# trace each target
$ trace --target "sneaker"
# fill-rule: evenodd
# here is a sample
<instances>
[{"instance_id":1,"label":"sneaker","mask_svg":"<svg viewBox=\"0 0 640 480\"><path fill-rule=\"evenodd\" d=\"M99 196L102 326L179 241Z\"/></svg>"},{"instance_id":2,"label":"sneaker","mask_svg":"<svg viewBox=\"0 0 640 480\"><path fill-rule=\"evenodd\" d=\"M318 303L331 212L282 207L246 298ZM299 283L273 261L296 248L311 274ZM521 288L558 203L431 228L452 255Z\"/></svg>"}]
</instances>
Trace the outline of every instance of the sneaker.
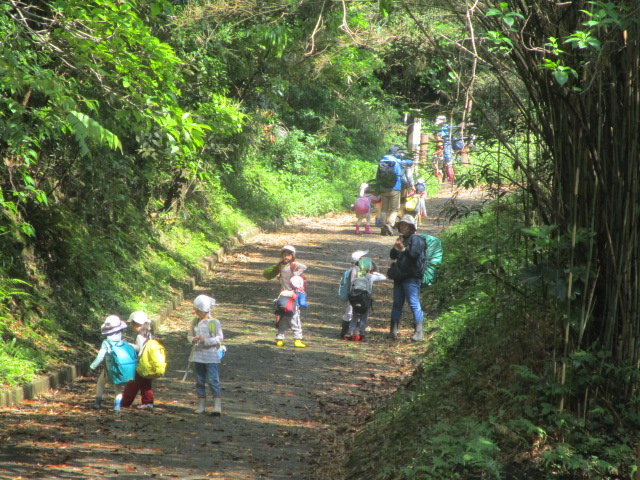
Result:
<instances>
[{"instance_id":1,"label":"sneaker","mask_svg":"<svg viewBox=\"0 0 640 480\"><path fill-rule=\"evenodd\" d=\"M361 342L366 342L366 337L364 335L360 335L360 337L358 341Z\"/></svg>"},{"instance_id":2,"label":"sneaker","mask_svg":"<svg viewBox=\"0 0 640 480\"><path fill-rule=\"evenodd\" d=\"M142 409L140 410L149 409L153 409L154 407L154 405L152 404L141 404L137 406L137 409Z\"/></svg>"},{"instance_id":3,"label":"sneaker","mask_svg":"<svg viewBox=\"0 0 640 480\"><path fill-rule=\"evenodd\" d=\"M100 410L102 407L102 401L96 401L92 407L92 408L96 410Z\"/></svg>"},{"instance_id":4,"label":"sneaker","mask_svg":"<svg viewBox=\"0 0 640 480\"><path fill-rule=\"evenodd\" d=\"M300 348L305 348L306 346L306 344L300 339L295 339L294 341L294 345L292 346Z\"/></svg>"},{"instance_id":5,"label":"sneaker","mask_svg":"<svg viewBox=\"0 0 640 480\"><path fill-rule=\"evenodd\" d=\"M357 334L356 335L352 335L351 340L355 342L357 342L361 341L361 336Z\"/></svg>"},{"instance_id":6,"label":"sneaker","mask_svg":"<svg viewBox=\"0 0 640 480\"><path fill-rule=\"evenodd\" d=\"M351 341L352 340L352 336L350 335L344 335L343 340L347 341Z\"/></svg>"},{"instance_id":7,"label":"sneaker","mask_svg":"<svg viewBox=\"0 0 640 480\"><path fill-rule=\"evenodd\" d=\"M276 340L276 346L280 347L284 346L284 340Z\"/></svg>"}]
</instances>

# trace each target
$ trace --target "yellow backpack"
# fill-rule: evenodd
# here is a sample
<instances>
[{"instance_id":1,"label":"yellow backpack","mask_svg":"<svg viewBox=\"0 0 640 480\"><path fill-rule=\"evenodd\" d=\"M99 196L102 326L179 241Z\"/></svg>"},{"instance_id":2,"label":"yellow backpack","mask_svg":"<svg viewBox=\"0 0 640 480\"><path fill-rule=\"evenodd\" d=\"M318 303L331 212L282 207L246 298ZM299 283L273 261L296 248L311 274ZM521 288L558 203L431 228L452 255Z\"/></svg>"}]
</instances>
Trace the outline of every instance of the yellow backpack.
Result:
<instances>
[{"instance_id":1,"label":"yellow backpack","mask_svg":"<svg viewBox=\"0 0 640 480\"><path fill-rule=\"evenodd\" d=\"M165 349L156 339L149 339L145 344L141 355L140 356L136 370L139 375L145 378L155 379L164 375L167 366Z\"/></svg>"}]
</instances>

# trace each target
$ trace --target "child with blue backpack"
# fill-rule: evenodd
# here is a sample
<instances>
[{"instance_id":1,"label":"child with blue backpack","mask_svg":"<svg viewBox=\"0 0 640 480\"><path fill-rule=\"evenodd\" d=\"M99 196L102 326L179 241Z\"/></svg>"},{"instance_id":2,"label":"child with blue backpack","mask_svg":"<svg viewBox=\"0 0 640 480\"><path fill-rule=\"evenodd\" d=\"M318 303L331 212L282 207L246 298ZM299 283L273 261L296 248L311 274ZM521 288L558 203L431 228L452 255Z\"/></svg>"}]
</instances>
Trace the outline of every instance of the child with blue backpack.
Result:
<instances>
[{"instance_id":1,"label":"child with blue backpack","mask_svg":"<svg viewBox=\"0 0 640 480\"><path fill-rule=\"evenodd\" d=\"M113 350L113 346L122 342L122 331L127 328L127 324L115 315L110 315L105 320L101 327L101 332L106 338L102 342L99 352L90 366L90 371L95 372L100 367L102 367L97 377L96 385L95 402L93 406L94 409L102 409L103 395L106 385L109 380L105 363L106 356ZM114 406L114 410L119 410L122 396L120 392L116 397Z\"/></svg>"}]
</instances>

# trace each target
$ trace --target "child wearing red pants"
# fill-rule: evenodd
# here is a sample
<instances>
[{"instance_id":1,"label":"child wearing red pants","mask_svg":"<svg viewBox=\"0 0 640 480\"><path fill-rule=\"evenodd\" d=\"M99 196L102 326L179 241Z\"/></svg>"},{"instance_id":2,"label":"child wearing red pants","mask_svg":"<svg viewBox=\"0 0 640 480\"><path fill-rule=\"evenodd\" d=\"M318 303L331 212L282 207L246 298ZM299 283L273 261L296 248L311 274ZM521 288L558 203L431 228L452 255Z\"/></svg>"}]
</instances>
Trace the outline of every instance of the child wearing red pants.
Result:
<instances>
[{"instance_id":1,"label":"child wearing red pants","mask_svg":"<svg viewBox=\"0 0 640 480\"><path fill-rule=\"evenodd\" d=\"M141 392L141 403L138 405L137 409L153 409L154 405L154 396L152 388L152 379L143 377L136 372L134 379L126 384L123 393L121 407L130 407L138 393ZM147 341L153 337L151 325L151 321L143 311L134 311L129 317L129 323L133 331L136 335L135 343L133 346L139 357L142 352Z\"/></svg>"}]
</instances>

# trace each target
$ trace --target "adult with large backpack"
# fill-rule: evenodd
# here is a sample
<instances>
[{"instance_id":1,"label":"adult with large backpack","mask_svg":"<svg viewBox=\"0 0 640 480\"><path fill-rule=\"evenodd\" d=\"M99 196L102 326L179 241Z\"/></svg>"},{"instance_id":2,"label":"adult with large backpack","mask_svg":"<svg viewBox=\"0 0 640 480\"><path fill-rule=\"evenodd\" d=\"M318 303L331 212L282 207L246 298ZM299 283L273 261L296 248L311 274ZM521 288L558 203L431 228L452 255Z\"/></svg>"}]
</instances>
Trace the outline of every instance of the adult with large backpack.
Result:
<instances>
[{"instance_id":1,"label":"adult with large backpack","mask_svg":"<svg viewBox=\"0 0 640 480\"><path fill-rule=\"evenodd\" d=\"M390 257L393 262L387 273L387 277L394 281L393 298L393 305L391 313L390 330L389 338L396 339L398 335L398 328L400 319L405 301L407 302L413 314L414 326L414 332L412 339L416 341L423 339L423 325L424 317L420 301L420 291L423 281L425 258L425 241L420 235L416 234L416 226L414 217L410 215L404 215L398 223L397 227L400 234L390 252Z\"/></svg>"},{"instance_id":2,"label":"adult with large backpack","mask_svg":"<svg viewBox=\"0 0 640 480\"><path fill-rule=\"evenodd\" d=\"M381 235L394 235L393 229L400 207L403 169L399 160L393 154L386 154L379 162L375 182L380 192L381 204L381 209L379 217L381 222Z\"/></svg>"}]
</instances>

